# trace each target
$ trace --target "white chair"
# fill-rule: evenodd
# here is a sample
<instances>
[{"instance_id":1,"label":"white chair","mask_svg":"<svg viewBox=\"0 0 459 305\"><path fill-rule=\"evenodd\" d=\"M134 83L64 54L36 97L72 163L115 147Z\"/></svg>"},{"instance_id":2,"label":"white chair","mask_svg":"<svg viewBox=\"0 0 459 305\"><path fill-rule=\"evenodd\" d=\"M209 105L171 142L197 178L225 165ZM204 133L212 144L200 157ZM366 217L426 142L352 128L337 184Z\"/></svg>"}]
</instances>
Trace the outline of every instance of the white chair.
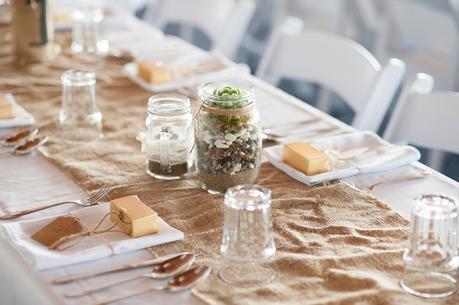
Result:
<instances>
[{"instance_id":1,"label":"white chair","mask_svg":"<svg viewBox=\"0 0 459 305\"><path fill-rule=\"evenodd\" d=\"M451 0L438 1L420 0L389 0L385 1L375 0L349 0L353 5L353 10L358 12L363 27L372 32L374 41L372 51L380 61L394 56L403 60L407 66L406 77L411 77L419 71L425 71L435 77L435 85L437 90L458 90L457 71L459 67L459 61L458 52L459 48L458 29L459 25L458 2Z\"/></svg>"},{"instance_id":2,"label":"white chair","mask_svg":"<svg viewBox=\"0 0 459 305\"><path fill-rule=\"evenodd\" d=\"M230 58L234 58L254 12L256 4L253 0L214 0L210 1L206 0L150 0L143 18L147 21L152 23L159 28L164 29L166 25L173 23L181 25L182 29L180 36L186 40L192 42L192 35L193 27L197 28L205 34L210 40L212 45L212 49L217 49L221 51Z\"/></svg>"},{"instance_id":3,"label":"white chair","mask_svg":"<svg viewBox=\"0 0 459 305\"><path fill-rule=\"evenodd\" d=\"M391 142L406 142L427 148L459 154L459 141L457 141L457 132L459 128L458 113L459 115L459 92L447 91L432 91L434 84L433 77L427 74L419 73L406 86L402 93L384 134L384 138Z\"/></svg>"},{"instance_id":4,"label":"white chair","mask_svg":"<svg viewBox=\"0 0 459 305\"><path fill-rule=\"evenodd\" d=\"M359 44L351 40L331 34L315 31L303 31L300 24L289 19L275 32L257 71L257 76L274 84L278 83L282 77L313 82L333 91L346 101L349 106L356 112L352 125L359 129L377 131L404 74L405 68L404 63L396 59L389 60L387 64L382 67L375 57Z\"/></svg>"}]
</instances>

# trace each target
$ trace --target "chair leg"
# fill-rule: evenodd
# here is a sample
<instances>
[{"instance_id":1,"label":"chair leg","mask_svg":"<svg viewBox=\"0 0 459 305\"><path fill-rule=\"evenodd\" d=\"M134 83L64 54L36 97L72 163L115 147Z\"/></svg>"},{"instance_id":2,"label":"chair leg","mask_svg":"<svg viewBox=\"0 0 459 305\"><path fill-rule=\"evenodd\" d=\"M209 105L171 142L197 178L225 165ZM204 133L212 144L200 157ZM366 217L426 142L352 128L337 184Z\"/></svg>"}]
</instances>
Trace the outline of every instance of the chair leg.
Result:
<instances>
[{"instance_id":1,"label":"chair leg","mask_svg":"<svg viewBox=\"0 0 459 305\"><path fill-rule=\"evenodd\" d=\"M330 113L332 108L332 91L322 87L319 92L317 102L317 108L327 113Z\"/></svg>"},{"instance_id":2,"label":"chair leg","mask_svg":"<svg viewBox=\"0 0 459 305\"><path fill-rule=\"evenodd\" d=\"M436 170L440 171L442 170L442 166L445 158L445 153L444 153L440 151L431 150L428 155L427 158L427 162L429 166Z\"/></svg>"}]
</instances>

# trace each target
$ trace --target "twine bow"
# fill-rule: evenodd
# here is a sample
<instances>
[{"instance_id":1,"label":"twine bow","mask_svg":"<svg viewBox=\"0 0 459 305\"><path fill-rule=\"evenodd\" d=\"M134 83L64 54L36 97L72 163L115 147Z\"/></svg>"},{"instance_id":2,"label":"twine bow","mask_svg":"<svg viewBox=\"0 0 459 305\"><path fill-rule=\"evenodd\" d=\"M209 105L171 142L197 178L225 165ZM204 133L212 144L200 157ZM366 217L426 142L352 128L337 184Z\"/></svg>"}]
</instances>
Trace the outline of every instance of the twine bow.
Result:
<instances>
[{"instance_id":1,"label":"twine bow","mask_svg":"<svg viewBox=\"0 0 459 305\"><path fill-rule=\"evenodd\" d=\"M341 151L334 149L327 149L323 151L329 158L331 161L331 167L334 167L335 164L343 163L348 163L357 168L358 169L359 168L357 164L350 159L352 159L363 154L364 153L369 150L369 147L356 147L358 148L353 148L342 151Z\"/></svg>"},{"instance_id":2,"label":"twine bow","mask_svg":"<svg viewBox=\"0 0 459 305\"><path fill-rule=\"evenodd\" d=\"M120 221L122 216L120 213L113 212L109 212L104 215L94 228L91 230L85 230L79 233L64 236L60 238L47 248L49 249L61 251L66 250L75 246L86 238L92 236L100 238L110 249L112 251L112 255L116 254L112 246L106 239L98 235L110 232L119 232L124 233L120 230L112 230L117 226ZM112 225L105 229L99 230L100 227L106 219L108 217L112 215L116 215L116 221ZM62 246L66 243L71 240L75 240L73 242L65 246Z\"/></svg>"}]
</instances>

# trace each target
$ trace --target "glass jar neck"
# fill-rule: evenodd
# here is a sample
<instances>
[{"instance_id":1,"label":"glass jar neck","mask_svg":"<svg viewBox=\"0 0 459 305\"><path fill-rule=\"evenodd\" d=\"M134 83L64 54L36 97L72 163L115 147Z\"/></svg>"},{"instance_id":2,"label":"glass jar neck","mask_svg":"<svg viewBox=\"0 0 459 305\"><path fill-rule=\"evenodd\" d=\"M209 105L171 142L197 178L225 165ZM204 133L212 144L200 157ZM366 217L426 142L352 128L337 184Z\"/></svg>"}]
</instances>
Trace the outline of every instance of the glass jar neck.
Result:
<instances>
[{"instance_id":1,"label":"glass jar neck","mask_svg":"<svg viewBox=\"0 0 459 305\"><path fill-rule=\"evenodd\" d=\"M155 115L159 116L172 117L184 115L190 113L190 102L188 97L181 95L170 95L160 94L151 96L148 100L148 107L147 111L148 115Z\"/></svg>"},{"instance_id":2,"label":"glass jar neck","mask_svg":"<svg viewBox=\"0 0 459 305\"><path fill-rule=\"evenodd\" d=\"M219 83L211 83L205 84L199 88L199 95L202 105L209 108L226 109L230 110L243 108L251 105L255 102L255 98L252 87L242 83L230 82L221 82Z\"/></svg>"}]
</instances>

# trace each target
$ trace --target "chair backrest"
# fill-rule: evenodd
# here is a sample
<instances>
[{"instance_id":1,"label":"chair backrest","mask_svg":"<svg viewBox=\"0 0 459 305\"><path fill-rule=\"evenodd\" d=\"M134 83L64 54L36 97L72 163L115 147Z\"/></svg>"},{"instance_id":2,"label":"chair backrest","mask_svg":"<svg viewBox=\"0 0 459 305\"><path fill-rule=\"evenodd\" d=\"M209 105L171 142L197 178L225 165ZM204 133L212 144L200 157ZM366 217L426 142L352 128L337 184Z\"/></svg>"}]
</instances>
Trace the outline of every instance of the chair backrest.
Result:
<instances>
[{"instance_id":1,"label":"chair backrest","mask_svg":"<svg viewBox=\"0 0 459 305\"><path fill-rule=\"evenodd\" d=\"M457 133L459 130L459 122L458 118L459 110L459 92L447 91L432 91L434 84L432 76L422 73L418 73L413 79L408 82L401 95L384 134L384 138L391 142L406 142L427 148L440 150L459 154L459 142L457 139Z\"/></svg>"},{"instance_id":2,"label":"chair backrest","mask_svg":"<svg viewBox=\"0 0 459 305\"><path fill-rule=\"evenodd\" d=\"M219 49L228 57L233 58L239 46L241 41L255 10L256 4L253 0L214 0L210 1L206 0L154 0L149 8L148 5L145 19L160 28L164 28L167 24L176 23L185 26L191 26L197 28L207 35L211 42L213 49Z\"/></svg>"},{"instance_id":3,"label":"chair backrest","mask_svg":"<svg viewBox=\"0 0 459 305\"><path fill-rule=\"evenodd\" d=\"M346 101L356 114L352 124L355 128L377 131L381 122L402 79L405 69L404 63L396 59L392 59L383 67L372 54L362 46L352 40L329 33L314 31L303 31L301 26L289 19L273 35L267 50L260 64L256 75L275 84L283 77L297 79L317 83L324 87L333 91Z\"/></svg>"}]
</instances>

